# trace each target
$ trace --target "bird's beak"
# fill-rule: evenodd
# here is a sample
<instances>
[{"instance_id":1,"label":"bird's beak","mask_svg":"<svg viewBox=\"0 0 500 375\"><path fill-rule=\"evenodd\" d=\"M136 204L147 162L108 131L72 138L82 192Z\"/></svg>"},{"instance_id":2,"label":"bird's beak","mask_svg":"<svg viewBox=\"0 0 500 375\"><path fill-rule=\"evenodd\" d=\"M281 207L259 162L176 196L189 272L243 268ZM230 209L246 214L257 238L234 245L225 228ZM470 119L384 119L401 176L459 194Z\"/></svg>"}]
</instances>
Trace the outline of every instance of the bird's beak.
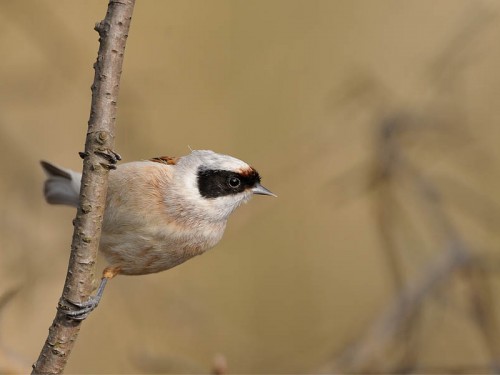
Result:
<instances>
[{"instance_id":1,"label":"bird's beak","mask_svg":"<svg viewBox=\"0 0 500 375\"><path fill-rule=\"evenodd\" d=\"M276 195L258 183L250 190L255 194L263 195L267 195L277 197L277 195Z\"/></svg>"}]
</instances>

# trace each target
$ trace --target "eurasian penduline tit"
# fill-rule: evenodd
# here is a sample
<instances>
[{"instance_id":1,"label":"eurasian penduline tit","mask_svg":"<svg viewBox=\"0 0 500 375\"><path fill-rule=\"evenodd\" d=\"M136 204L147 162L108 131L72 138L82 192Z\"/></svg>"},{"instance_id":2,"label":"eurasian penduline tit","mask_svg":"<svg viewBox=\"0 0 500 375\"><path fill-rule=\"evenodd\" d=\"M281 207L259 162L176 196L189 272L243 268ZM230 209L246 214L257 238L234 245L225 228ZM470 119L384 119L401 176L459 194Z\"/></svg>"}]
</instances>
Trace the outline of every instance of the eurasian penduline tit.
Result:
<instances>
[{"instance_id":1,"label":"eurasian penduline tit","mask_svg":"<svg viewBox=\"0 0 500 375\"><path fill-rule=\"evenodd\" d=\"M167 270L203 253L217 244L222 237L229 216L237 207L246 202L255 194L276 196L260 184L260 176L255 169L239 159L207 150L196 150L185 156L177 158L161 157L122 164L110 171L108 188L99 249L110 264L104 270L100 285L95 295L83 303L72 303L77 309L65 313L73 319L82 320L96 307L101 298L107 281L117 275L142 275ZM48 203L78 206L81 177L79 173L42 161L41 164L47 176L44 187L44 194Z\"/></svg>"}]
</instances>

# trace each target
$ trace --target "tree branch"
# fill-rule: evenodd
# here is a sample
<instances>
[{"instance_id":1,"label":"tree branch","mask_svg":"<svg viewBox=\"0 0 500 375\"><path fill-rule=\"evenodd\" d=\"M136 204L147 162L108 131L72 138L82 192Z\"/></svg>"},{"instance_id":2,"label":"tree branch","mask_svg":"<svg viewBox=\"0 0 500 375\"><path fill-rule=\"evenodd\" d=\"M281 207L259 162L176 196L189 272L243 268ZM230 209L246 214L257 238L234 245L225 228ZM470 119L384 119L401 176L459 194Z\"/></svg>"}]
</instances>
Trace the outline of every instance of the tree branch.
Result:
<instances>
[{"instance_id":1,"label":"tree branch","mask_svg":"<svg viewBox=\"0 0 500 375\"><path fill-rule=\"evenodd\" d=\"M108 180L109 169L114 168L112 161L116 154L112 151L114 146L114 127L116 115L116 106L125 47L135 0L110 0L105 19L96 24L95 30L99 33L100 45L96 63L94 64L95 74L92 89L92 101L84 152L80 155L84 157L82 181L80 195L80 202L74 224L71 252L65 284L54 321L49 329L49 333L38 359L34 365L32 374L49 373L58 374L63 372L80 329L81 322L68 318L64 312L68 305L67 301L83 302L88 300L93 290L94 271L101 231L101 225L104 211Z\"/></svg>"}]
</instances>

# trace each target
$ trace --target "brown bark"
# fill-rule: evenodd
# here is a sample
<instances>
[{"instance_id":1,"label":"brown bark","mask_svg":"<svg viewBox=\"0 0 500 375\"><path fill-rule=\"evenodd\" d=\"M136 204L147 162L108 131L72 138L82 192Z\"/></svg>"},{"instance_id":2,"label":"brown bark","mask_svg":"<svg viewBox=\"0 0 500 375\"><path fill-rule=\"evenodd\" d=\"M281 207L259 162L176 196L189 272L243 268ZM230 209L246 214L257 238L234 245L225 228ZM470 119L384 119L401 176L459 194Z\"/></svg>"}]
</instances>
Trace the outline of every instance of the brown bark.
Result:
<instances>
[{"instance_id":1,"label":"brown bark","mask_svg":"<svg viewBox=\"0 0 500 375\"><path fill-rule=\"evenodd\" d=\"M81 326L81 321L70 319L63 313L68 307L67 301L83 302L89 299L93 289L94 270L100 236L107 189L108 171L113 166L109 161L108 155L113 155L114 139L114 127L116 115L116 106L125 47L135 0L110 0L105 19L97 24L95 28L98 32L100 45L96 62L94 66L95 74L92 89L92 102L85 146L80 203L74 223L74 230L71 248L71 253L64 287L55 318L49 330L48 336L37 361L33 366L32 374L49 373L58 374L63 372Z\"/></svg>"}]
</instances>

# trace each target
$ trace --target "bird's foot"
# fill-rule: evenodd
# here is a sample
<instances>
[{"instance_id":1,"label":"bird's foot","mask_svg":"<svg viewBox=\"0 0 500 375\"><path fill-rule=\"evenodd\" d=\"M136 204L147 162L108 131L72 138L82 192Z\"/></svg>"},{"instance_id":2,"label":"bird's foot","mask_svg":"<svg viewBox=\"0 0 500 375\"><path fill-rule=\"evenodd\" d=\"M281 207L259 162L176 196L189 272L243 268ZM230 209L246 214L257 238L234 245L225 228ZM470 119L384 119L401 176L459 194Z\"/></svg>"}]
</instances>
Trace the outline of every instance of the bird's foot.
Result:
<instances>
[{"instance_id":1,"label":"bird's foot","mask_svg":"<svg viewBox=\"0 0 500 375\"><path fill-rule=\"evenodd\" d=\"M106 161L102 163L100 163L100 165L109 170L116 169L116 163L122 159L120 155L114 151L109 149L105 149L103 150L98 150L94 152L94 153ZM89 153L85 151L86 152L79 152L79 156L83 159L89 155Z\"/></svg>"},{"instance_id":2,"label":"bird's foot","mask_svg":"<svg viewBox=\"0 0 500 375\"><path fill-rule=\"evenodd\" d=\"M67 300L64 300L64 302L60 303L58 309L66 315L70 319L81 321L87 318L90 313L97 307L100 301L100 297L96 296L90 297L86 302L75 302Z\"/></svg>"},{"instance_id":3,"label":"bird's foot","mask_svg":"<svg viewBox=\"0 0 500 375\"><path fill-rule=\"evenodd\" d=\"M102 150L95 151L95 154L99 156L104 159L107 163L101 163L102 166L107 168L110 169L116 169L116 165L119 160L121 160L121 156L113 150L107 149L102 151Z\"/></svg>"},{"instance_id":4,"label":"bird's foot","mask_svg":"<svg viewBox=\"0 0 500 375\"><path fill-rule=\"evenodd\" d=\"M65 314L68 318L74 320L81 321L87 318L90 313L97 307L102 297L104 289L109 278L103 277L97 291L95 295L90 297L87 301L81 302L76 302L68 300L63 297L60 302L58 306L58 310Z\"/></svg>"}]
</instances>

